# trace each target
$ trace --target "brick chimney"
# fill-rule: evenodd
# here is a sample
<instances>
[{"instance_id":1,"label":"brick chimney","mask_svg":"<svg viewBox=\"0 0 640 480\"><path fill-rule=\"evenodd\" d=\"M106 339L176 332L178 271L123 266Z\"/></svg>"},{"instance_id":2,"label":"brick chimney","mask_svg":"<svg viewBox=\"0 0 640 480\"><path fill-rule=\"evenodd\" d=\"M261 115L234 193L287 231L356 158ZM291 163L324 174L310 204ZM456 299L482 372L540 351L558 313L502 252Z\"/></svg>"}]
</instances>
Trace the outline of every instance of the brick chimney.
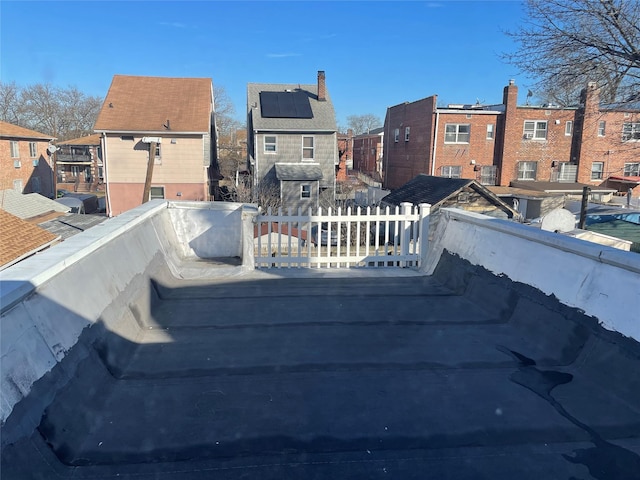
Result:
<instances>
[{"instance_id":1,"label":"brick chimney","mask_svg":"<svg viewBox=\"0 0 640 480\"><path fill-rule=\"evenodd\" d=\"M318 71L317 78L317 99L320 101L325 101L326 99L325 71Z\"/></svg>"}]
</instances>

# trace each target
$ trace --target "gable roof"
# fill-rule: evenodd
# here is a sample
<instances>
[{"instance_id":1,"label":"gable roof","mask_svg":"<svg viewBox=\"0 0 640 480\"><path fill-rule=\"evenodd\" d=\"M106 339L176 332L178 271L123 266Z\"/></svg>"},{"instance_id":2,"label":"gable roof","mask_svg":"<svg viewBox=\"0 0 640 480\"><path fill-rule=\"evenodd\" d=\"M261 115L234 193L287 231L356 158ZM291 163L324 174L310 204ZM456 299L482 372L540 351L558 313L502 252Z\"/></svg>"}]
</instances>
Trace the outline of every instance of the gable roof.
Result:
<instances>
[{"instance_id":1,"label":"gable roof","mask_svg":"<svg viewBox=\"0 0 640 480\"><path fill-rule=\"evenodd\" d=\"M211 116L213 108L212 82L210 78L175 78L115 75L95 124L94 131L161 133L171 132L186 133L209 133L211 128ZM169 120L169 128L164 127Z\"/></svg>"},{"instance_id":2,"label":"gable roof","mask_svg":"<svg viewBox=\"0 0 640 480\"><path fill-rule=\"evenodd\" d=\"M319 101L317 97L318 84L271 84L249 83L247 88L248 112L251 117L253 129L263 131L299 131L336 132L337 128L333 104L327 90L324 101ZM294 95L298 98L307 98L311 109L311 118L299 118L286 117L268 118L262 114L260 92L290 94Z\"/></svg>"},{"instance_id":3,"label":"gable roof","mask_svg":"<svg viewBox=\"0 0 640 480\"><path fill-rule=\"evenodd\" d=\"M100 134L94 134L90 135L77 138L68 140L63 142L59 142L58 145L70 145L91 146L95 146L100 145L100 138L101 138Z\"/></svg>"},{"instance_id":4,"label":"gable roof","mask_svg":"<svg viewBox=\"0 0 640 480\"><path fill-rule=\"evenodd\" d=\"M424 174L420 174L382 199L382 203L392 205L398 206L403 202L409 202L415 205L423 203L431 204L432 208L437 208L442 202L456 194L466 187L471 187L505 212L510 212L510 216L516 216L519 214L514 209L496 195L475 180L471 179L459 179L431 176Z\"/></svg>"},{"instance_id":5,"label":"gable roof","mask_svg":"<svg viewBox=\"0 0 640 480\"><path fill-rule=\"evenodd\" d=\"M0 137L7 138L17 138L36 139L50 141L56 138L42 133L2 121L0 121Z\"/></svg>"},{"instance_id":6,"label":"gable roof","mask_svg":"<svg viewBox=\"0 0 640 480\"><path fill-rule=\"evenodd\" d=\"M44 215L53 212L57 212L64 213L69 212L69 208L53 200L47 198L37 193L23 194L10 189L6 190L0 190L0 210L3 210L22 219L28 219Z\"/></svg>"},{"instance_id":7,"label":"gable roof","mask_svg":"<svg viewBox=\"0 0 640 480\"><path fill-rule=\"evenodd\" d=\"M49 232L35 225L29 223L3 210L0 210L0 270L4 269L33 254L48 247L59 240L60 237Z\"/></svg>"}]
</instances>

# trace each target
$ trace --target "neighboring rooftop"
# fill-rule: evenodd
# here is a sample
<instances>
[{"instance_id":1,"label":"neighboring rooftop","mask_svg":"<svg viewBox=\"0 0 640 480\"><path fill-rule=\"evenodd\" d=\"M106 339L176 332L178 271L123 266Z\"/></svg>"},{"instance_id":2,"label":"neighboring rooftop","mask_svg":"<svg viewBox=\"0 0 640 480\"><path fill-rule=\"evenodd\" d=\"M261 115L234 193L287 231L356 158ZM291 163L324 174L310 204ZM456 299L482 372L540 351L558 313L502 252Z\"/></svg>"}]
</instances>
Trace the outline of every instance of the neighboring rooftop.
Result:
<instances>
[{"instance_id":1,"label":"neighboring rooftop","mask_svg":"<svg viewBox=\"0 0 640 480\"><path fill-rule=\"evenodd\" d=\"M68 140L63 142L59 142L58 145L69 145L90 146L95 146L100 145L100 138L101 138L100 134L93 134L86 136L82 137Z\"/></svg>"},{"instance_id":2,"label":"neighboring rooftop","mask_svg":"<svg viewBox=\"0 0 640 480\"><path fill-rule=\"evenodd\" d=\"M0 210L0 271L16 263L21 260L49 247L60 240L60 236L51 233L44 229L23 220L1 209Z\"/></svg>"},{"instance_id":3,"label":"neighboring rooftop","mask_svg":"<svg viewBox=\"0 0 640 480\"><path fill-rule=\"evenodd\" d=\"M64 240L76 235L104 222L109 219L105 215L89 214L73 214L69 213L46 221L38 224L38 226L54 234L59 236Z\"/></svg>"},{"instance_id":4,"label":"neighboring rooftop","mask_svg":"<svg viewBox=\"0 0 640 480\"><path fill-rule=\"evenodd\" d=\"M61 214L69 212L69 208L53 200L47 198L37 193L23 194L10 189L6 190L0 190L0 209L4 210L24 220L45 216L53 212Z\"/></svg>"},{"instance_id":5,"label":"neighboring rooftop","mask_svg":"<svg viewBox=\"0 0 640 480\"><path fill-rule=\"evenodd\" d=\"M21 138L41 140L53 140L56 138L49 135L12 124L0 120L0 137L13 138Z\"/></svg>"},{"instance_id":6,"label":"neighboring rooftop","mask_svg":"<svg viewBox=\"0 0 640 480\"><path fill-rule=\"evenodd\" d=\"M93 129L97 131L159 133L173 132L182 133L209 133L211 112L213 102L212 83L211 78L176 78L115 75Z\"/></svg>"}]
</instances>

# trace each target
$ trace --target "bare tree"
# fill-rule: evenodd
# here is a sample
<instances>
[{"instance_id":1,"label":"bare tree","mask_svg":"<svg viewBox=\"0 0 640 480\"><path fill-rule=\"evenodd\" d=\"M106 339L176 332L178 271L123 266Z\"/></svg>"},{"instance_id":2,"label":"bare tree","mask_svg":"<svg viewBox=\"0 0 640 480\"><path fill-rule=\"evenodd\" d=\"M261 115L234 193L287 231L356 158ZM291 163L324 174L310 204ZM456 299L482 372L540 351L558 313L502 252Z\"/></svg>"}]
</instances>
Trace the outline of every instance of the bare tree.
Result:
<instances>
[{"instance_id":1,"label":"bare tree","mask_svg":"<svg viewBox=\"0 0 640 480\"><path fill-rule=\"evenodd\" d=\"M373 114L369 113L370 114L358 115L351 115L347 117L348 128L353 130L354 135L359 135L364 133L368 133L372 129L382 126L382 122L379 117L378 117Z\"/></svg>"},{"instance_id":2,"label":"bare tree","mask_svg":"<svg viewBox=\"0 0 640 480\"><path fill-rule=\"evenodd\" d=\"M90 134L100 109L102 102L101 97L88 96L74 87L63 89L47 84L37 84L22 88L18 87L15 83L0 83L0 119L27 128L51 135L59 140L64 140Z\"/></svg>"},{"instance_id":3,"label":"bare tree","mask_svg":"<svg viewBox=\"0 0 640 480\"><path fill-rule=\"evenodd\" d=\"M632 0L527 0L526 9L528 18L525 24L515 31L507 32L520 46L515 53L504 54L503 58L539 80L536 86L539 96L559 99L565 104L567 95L576 102L580 91L590 81L595 81L601 88L602 99L607 102L617 102L629 100L640 91L640 2Z\"/></svg>"}]
</instances>

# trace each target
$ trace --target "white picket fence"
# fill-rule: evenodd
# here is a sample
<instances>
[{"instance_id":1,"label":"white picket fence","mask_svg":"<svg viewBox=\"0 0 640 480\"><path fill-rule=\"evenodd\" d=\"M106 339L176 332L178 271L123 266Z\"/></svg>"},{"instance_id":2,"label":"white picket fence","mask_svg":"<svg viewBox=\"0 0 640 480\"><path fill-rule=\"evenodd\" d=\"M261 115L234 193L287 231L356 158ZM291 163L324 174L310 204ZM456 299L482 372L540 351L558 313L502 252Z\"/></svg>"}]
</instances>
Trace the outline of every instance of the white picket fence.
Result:
<instances>
[{"instance_id":1,"label":"white picket fence","mask_svg":"<svg viewBox=\"0 0 640 480\"><path fill-rule=\"evenodd\" d=\"M257 216L254 231L254 252L256 268L292 268L401 267L419 267L428 246L428 227L430 204L415 206L404 202L400 207L380 209L376 208L336 210L328 209L324 214L321 208L314 214L311 209L304 215L300 209L295 215L289 209L285 214L280 208L274 213L271 209Z\"/></svg>"}]
</instances>

